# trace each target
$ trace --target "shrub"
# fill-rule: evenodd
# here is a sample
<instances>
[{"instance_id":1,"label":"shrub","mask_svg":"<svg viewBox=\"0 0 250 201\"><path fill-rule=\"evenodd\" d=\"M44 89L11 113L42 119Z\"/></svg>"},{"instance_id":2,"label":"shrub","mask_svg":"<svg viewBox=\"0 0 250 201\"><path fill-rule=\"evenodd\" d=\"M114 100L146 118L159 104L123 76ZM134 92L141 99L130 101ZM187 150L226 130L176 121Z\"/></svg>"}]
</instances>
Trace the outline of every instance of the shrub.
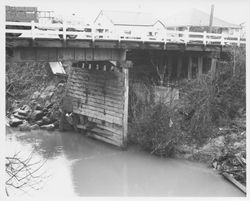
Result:
<instances>
[{"instance_id":1,"label":"shrub","mask_svg":"<svg viewBox=\"0 0 250 201\"><path fill-rule=\"evenodd\" d=\"M213 131L216 127L221 126L229 125L236 116L239 109L245 109L246 101L245 68L245 60L244 51L238 48L235 52L235 67L232 61L232 55L228 54L227 61L221 62L218 64L216 76L214 77L209 73L191 81L186 81L182 83L182 89L181 87L183 102L182 109L187 113L192 114L186 122L185 128L191 138L199 142L205 142L207 138L212 137L215 132Z\"/></svg>"},{"instance_id":2,"label":"shrub","mask_svg":"<svg viewBox=\"0 0 250 201\"><path fill-rule=\"evenodd\" d=\"M159 103L155 105L148 105L145 109L142 114L139 118L135 118L132 125L131 124L132 130L131 136L132 141L140 145L144 149L148 151L152 154L168 156L171 156L174 150L174 148L178 140L179 140L180 134L179 126L177 118L175 114L171 108L162 103Z\"/></svg>"}]
</instances>

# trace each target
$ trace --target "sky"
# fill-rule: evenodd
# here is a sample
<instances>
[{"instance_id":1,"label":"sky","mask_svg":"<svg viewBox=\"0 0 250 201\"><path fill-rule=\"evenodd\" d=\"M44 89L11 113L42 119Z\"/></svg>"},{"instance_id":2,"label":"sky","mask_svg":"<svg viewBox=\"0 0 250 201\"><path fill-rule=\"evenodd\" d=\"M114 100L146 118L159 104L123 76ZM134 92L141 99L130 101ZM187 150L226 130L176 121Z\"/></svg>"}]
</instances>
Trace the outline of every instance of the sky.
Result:
<instances>
[{"instance_id":1,"label":"sky","mask_svg":"<svg viewBox=\"0 0 250 201\"><path fill-rule=\"evenodd\" d=\"M214 16L220 18L224 20L232 23L239 24L246 21L248 17L248 9L250 5L247 0L184 0L117 0L60 0L5 0L5 5L16 6L36 6L40 10L50 10L55 11L56 16L64 16L69 17L74 13L77 17L81 18L85 21L93 21L100 11L101 10L109 10L132 11L149 12L161 19L165 20L169 16L176 13L189 8L196 8L208 13L210 13L211 5L214 4L215 6L214 12Z\"/></svg>"}]
</instances>

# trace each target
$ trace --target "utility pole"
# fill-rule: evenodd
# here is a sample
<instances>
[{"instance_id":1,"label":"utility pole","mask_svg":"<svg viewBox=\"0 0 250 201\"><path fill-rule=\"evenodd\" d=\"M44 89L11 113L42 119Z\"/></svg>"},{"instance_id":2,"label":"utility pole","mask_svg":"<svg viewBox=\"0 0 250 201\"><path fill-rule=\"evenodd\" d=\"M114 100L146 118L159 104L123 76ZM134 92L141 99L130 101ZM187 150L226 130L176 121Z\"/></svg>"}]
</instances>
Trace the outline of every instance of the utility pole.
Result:
<instances>
[{"instance_id":1,"label":"utility pole","mask_svg":"<svg viewBox=\"0 0 250 201\"><path fill-rule=\"evenodd\" d=\"M213 32L212 31L213 18L214 12L214 6L212 3L211 8L210 15L209 28L209 33Z\"/></svg>"}]
</instances>

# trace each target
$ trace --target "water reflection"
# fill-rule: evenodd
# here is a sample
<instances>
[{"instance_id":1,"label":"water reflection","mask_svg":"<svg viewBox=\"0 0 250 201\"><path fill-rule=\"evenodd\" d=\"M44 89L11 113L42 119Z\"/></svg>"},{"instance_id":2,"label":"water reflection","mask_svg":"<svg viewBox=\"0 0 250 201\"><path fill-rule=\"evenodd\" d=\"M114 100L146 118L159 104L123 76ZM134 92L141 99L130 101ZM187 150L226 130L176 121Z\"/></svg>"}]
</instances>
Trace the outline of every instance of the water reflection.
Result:
<instances>
[{"instance_id":1,"label":"water reflection","mask_svg":"<svg viewBox=\"0 0 250 201\"><path fill-rule=\"evenodd\" d=\"M25 150L25 145L32 146L40 157L48 159L50 171L54 178L45 184L47 190L43 190L35 195L41 195L53 193L64 193L68 195L89 196L245 196L241 192L214 172L203 165L186 161L169 159L162 159L146 154L135 147L131 147L126 151L122 151L112 146L86 137L80 134L71 132L60 132L34 131L26 133L21 132L11 129L7 129L8 136L15 136L10 143L19 143Z\"/></svg>"}]
</instances>

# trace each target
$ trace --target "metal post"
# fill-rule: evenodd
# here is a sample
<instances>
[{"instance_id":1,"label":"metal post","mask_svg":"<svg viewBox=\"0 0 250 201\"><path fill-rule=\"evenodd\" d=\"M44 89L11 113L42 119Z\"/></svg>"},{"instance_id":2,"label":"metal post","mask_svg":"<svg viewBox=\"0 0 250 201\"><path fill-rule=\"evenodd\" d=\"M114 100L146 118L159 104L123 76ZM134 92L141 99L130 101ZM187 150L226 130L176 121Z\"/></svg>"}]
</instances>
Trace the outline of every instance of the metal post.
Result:
<instances>
[{"instance_id":1,"label":"metal post","mask_svg":"<svg viewBox=\"0 0 250 201\"><path fill-rule=\"evenodd\" d=\"M203 41L204 47L206 45L207 41L207 32L205 30L203 33Z\"/></svg>"},{"instance_id":2,"label":"metal post","mask_svg":"<svg viewBox=\"0 0 250 201\"><path fill-rule=\"evenodd\" d=\"M66 40L66 24L64 19L63 22L63 39Z\"/></svg>"},{"instance_id":3,"label":"metal post","mask_svg":"<svg viewBox=\"0 0 250 201\"><path fill-rule=\"evenodd\" d=\"M35 37L35 32L34 34L35 28L34 21L32 19L31 24L31 33L33 41Z\"/></svg>"}]
</instances>

